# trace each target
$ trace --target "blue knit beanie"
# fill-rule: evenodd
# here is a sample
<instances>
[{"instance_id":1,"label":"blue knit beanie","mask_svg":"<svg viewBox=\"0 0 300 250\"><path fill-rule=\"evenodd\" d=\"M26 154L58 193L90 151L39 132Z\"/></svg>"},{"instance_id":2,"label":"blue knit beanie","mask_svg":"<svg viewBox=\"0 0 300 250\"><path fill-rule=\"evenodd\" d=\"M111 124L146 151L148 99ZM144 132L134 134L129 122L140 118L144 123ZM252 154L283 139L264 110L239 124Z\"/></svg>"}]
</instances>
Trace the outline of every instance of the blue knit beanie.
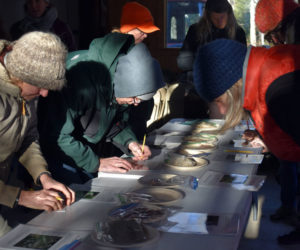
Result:
<instances>
[{"instance_id":1,"label":"blue knit beanie","mask_svg":"<svg viewBox=\"0 0 300 250\"><path fill-rule=\"evenodd\" d=\"M210 102L223 94L242 77L243 69L243 64L247 51L247 47L243 44L233 40L223 39L217 39L199 48L197 52L193 68L195 88L200 96L204 99Z\"/></svg>"}]
</instances>

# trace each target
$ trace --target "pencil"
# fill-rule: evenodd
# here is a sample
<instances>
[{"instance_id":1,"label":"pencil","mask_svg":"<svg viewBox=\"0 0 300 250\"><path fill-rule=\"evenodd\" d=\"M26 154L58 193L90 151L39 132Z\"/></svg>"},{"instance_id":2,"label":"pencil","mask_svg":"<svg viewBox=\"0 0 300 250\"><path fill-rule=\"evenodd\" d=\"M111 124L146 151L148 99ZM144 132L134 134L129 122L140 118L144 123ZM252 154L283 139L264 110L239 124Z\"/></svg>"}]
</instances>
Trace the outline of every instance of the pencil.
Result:
<instances>
[{"instance_id":1,"label":"pencil","mask_svg":"<svg viewBox=\"0 0 300 250\"><path fill-rule=\"evenodd\" d=\"M146 134L144 134L143 142L142 147L142 153L144 153L144 149L146 138Z\"/></svg>"},{"instance_id":2,"label":"pencil","mask_svg":"<svg viewBox=\"0 0 300 250\"><path fill-rule=\"evenodd\" d=\"M56 199L60 201L64 201L65 200L60 197L56 197Z\"/></svg>"},{"instance_id":3,"label":"pencil","mask_svg":"<svg viewBox=\"0 0 300 250\"><path fill-rule=\"evenodd\" d=\"M232 150L228 149L223 151L225 152L240 153L249 154L253 154L254 152L253 151L241 150Z\"/></svg>"}]
</instances>

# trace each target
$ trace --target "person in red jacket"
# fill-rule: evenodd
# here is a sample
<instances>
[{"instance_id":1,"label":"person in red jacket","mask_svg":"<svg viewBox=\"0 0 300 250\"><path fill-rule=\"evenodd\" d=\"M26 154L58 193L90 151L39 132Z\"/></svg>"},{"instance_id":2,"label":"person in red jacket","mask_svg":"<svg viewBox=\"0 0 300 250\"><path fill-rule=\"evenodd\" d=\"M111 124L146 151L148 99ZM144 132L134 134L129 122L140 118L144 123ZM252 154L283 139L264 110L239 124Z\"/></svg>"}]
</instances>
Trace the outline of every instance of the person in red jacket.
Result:
<instances>
[{"instance_id":1,"label":"person in red jacket","mask_svg":"<svg viewBox=\"0 0 300 250\"><path fill-rule=\"evenodd\" d=\"M243 119L251 117L254 123L256 129L269 150L282 162L287 163L300 161L300 132L299 127L300 117L296 115L300 106L300 47L297 45L281 45L275 46L269 49L261 47L247 47L242 44L235 41L223 39L218 39L200 48L197 54L194 66L194 72L195 86L198 93L201 97L210 102L215 101L220 112L225 115L225 119L224 130L234 127ZM279 239L279 243L286 244ZM294 243L298 243L295 239Z\"/></svg>"},{"instance_id":2,"label":"person in red jacket","mask_svg":"<svg viewBox=\"0 0 300 250\"><path fill-rule=\"evenodd\" d=\"M255 17L255 22L258 29L261 33L265 34L265 39L276 46L282 44L300 44L300 5L293 0L261 0L256 4ZM275 213L270 216L270 219L275 222L283 222L291 224L299 224L297 216L298 205L297 202L297 195L299 183L298 178L298 162L293 162L281 161L278 178L281 188L280 194L281 206L277 209ZM280 244L291 244L296 241L300 241L300 230L298 229L286 235L277 237Z\"/></svg>"}]
</instances>

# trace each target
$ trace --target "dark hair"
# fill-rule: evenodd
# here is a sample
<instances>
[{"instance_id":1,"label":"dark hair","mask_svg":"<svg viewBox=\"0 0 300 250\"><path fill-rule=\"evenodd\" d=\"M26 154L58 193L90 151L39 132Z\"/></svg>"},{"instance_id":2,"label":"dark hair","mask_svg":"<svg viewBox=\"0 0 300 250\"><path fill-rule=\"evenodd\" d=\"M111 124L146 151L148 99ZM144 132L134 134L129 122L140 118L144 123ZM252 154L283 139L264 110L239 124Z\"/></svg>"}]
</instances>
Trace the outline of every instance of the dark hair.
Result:
<instances>
[{"instance_id":1,"label":"dark hair","mask_svg":"<svg viewBox=\"0 0 300 250\"><path fill-rule=\"evenodd\" d=\"M227 12L229 11L231 7L230 3L226 0L207 0L206 4L205 5L205 10L212 12L221 13Z\"/></svg>"},{"instance_id":2,"label":"dark hair","mask_svg":"<svg viewBox=\"0 0 300 250\"><path fill-rule=\"evenodd\" d=\"M300 44L300 7L298 7L279 23L276 28L269 32L265 35L265 38L268 42L276 44L282 44L286 43L291 44ZM278 41L279 42L274 42L273 37L275 37Z\"/></svg>"},{"instance_id":3,"label":"dark hair","mask_svg":"<svg viewBox=\"0 0 300 250\"><path fill-rule=\"evenodd\" d=\"M212 35L213 25L211 20L210 17L211 12L216 12L212 10L205 9L203 15L199 21L197 25L197 34L200 34L197 38L198 45L199 44L204 44L211 41L212 39ZM228 39L233 39L234 41L236 34L236 30L238 26L236 19L233 12L232 6L229 3L229 6L226 12L227 12L228 16L228 20L225 28L227 32L228 36ZM220 12L223 13L225 12Z\"/></svg>"}]
</instances>

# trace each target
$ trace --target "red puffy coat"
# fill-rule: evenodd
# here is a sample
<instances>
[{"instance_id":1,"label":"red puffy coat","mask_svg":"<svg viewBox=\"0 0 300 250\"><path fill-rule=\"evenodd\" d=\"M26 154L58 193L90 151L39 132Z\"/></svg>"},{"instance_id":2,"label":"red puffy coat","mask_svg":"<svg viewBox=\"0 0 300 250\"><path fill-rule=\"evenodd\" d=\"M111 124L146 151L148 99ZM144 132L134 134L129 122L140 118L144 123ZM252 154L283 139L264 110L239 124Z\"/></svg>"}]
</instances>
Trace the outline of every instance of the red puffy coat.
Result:
<instances>
[{"instance_id":1,"label":"red puffy coat","mask_svg":"<svg viewBox=\"0 0 300 250\"><path fill-rule=\"evenodd\" d=\"M258 47L250 47L245 61L244 68L247 72L244 75L244 108L249 111L255 124L257 130L272 153L280 159L291 161L300 161L300 66L300 45L280 45L269 49Z\"/></svg>"}]
</instances>

